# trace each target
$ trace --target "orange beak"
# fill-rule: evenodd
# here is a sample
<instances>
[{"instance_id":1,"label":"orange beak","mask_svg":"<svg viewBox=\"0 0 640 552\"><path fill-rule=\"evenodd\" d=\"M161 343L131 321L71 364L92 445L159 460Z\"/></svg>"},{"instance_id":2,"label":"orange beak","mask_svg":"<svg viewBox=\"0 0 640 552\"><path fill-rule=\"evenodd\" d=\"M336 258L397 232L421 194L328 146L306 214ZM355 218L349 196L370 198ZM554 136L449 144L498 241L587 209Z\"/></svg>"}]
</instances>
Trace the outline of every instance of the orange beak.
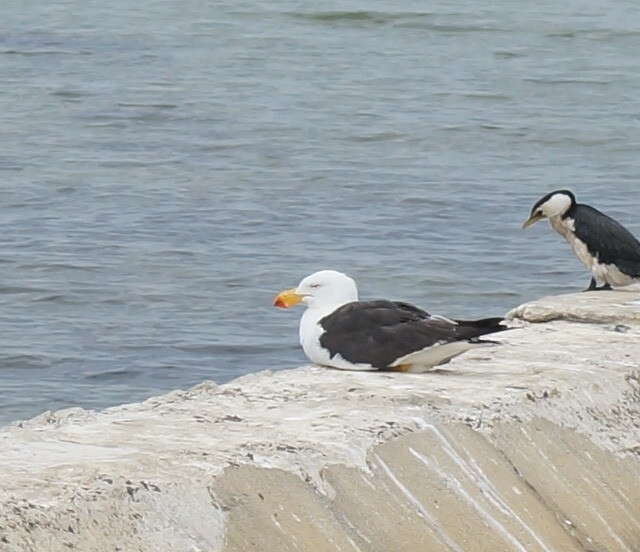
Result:
<instances>
[{"instance_id":1,"label":"orange beak","mask_svg":"<svg viewBox=\"0 0 640 552\"><path fill-rule=\"evenodd\" d=\"M297 304L301 302L304 296L297 294L294 288L285 290L278 294L275 298L273 304L275 307L284 308L288 308Z\"/></svg>"}]
</instances>

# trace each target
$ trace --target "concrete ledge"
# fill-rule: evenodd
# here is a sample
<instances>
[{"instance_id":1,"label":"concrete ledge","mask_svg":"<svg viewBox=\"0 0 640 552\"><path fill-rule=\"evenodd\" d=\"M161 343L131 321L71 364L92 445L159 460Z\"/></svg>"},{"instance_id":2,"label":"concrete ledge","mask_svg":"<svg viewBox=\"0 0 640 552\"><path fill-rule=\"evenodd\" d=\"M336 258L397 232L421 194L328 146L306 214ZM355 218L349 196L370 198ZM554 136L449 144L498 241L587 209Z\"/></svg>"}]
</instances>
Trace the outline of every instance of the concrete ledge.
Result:
<instances>
[{"instance_id":1,"label":"concrete ledge","mask_svg":"<svg viewBox=\"0 0 640 552\"><path fill-rule=\"evenodd\" d=\"M579 304L589 325L560 319L540 325L519 321L519 327L499 335L502 345L466 353L438 371L425 374L352 373L315 367L253 374L221 386L210 383L97 413L76 409L44 414L0 431L0 551L208 551L410 551L501 552L570 551L611 552L640 550L640 312L640 295L625 291L547 298L534 303L558 314L557 318L575 318ZM513 311L531 320L532 306Z\"/></svg>"},{"instance_id":2,"label":"concrete ledge","mask_svg":"<svg viewBox=\"0 0 640 552\"><path fill-rule=\"evenodd\" d=\"M640 323L640 299L637 290L624 288L620 290L588 292L559 296L550 296L532 302L526 303L514 309L507 314L507 318L517 318L532 322L546 322L554 320L566 320L589 323L624 323L629 322Z\"/></svg>"}]
</instances>

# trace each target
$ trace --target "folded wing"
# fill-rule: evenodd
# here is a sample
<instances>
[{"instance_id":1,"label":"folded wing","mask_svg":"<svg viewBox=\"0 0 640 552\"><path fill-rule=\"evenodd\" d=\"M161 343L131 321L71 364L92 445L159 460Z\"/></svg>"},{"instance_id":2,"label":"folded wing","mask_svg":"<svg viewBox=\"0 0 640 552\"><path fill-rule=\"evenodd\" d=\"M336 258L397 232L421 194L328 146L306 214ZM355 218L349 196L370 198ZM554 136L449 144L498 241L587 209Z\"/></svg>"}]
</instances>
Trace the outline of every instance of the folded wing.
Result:
<instances>
[{"instance_id":1,"label":"folded wing","mask_svg":"<svg viewBox=\"0 0 640 552\"><path fill-rule=\"evenodd\" d=\"M331 357L338 354L347 361L357 364L368 364L379 369L386 369L395 366L409 355L446 344L456 342L462 342L459 347L452 348L450 358L468 349L469 344L476 343L479 336L508 329L500 323L502 318L490 318L474 321L454 321L443 317L433 316L423 310L406 303L390 301L350 302L319 321L325 331L320 338L321 345L330 352ZM426 360L428 355L422 355Z\"/></svg>"}]
</instances>

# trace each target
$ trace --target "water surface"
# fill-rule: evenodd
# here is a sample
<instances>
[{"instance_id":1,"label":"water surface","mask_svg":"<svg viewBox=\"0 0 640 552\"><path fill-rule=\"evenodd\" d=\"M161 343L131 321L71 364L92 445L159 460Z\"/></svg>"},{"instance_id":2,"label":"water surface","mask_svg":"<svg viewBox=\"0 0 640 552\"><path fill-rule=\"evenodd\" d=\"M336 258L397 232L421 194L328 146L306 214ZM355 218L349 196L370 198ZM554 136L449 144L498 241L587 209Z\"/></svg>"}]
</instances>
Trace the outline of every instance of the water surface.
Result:
<instances>
[{"instance_id":1,"label":"water surface","mask_svg":"<svg viewBox=\"0 0 640 552\"><path fill-rule=\"evenodd\" d=\"M570 187L584 200L612 214L640 235L638 174L640 143L640 7L627 0L609 6L590 0L561 3L506 0L491 3L386 1L312 4L286 0L202 3L163 0L88 2L29 0L4 6L0 50L3 84L0 93L1 246L0 251L0 424L66 406L99 408L146 397L207 379L223 382L252 371L295 367L305 361L296 341L299 311L284 312L271 308L273 294L316 269L336 268L357 278L363 298L385 297L412 301L430 311L461 317L496 315L529 298L581 289L590 280L564 242L543 224L524 232L518 228L534 200L551 189Z\"/></svg>"}]
</instances>

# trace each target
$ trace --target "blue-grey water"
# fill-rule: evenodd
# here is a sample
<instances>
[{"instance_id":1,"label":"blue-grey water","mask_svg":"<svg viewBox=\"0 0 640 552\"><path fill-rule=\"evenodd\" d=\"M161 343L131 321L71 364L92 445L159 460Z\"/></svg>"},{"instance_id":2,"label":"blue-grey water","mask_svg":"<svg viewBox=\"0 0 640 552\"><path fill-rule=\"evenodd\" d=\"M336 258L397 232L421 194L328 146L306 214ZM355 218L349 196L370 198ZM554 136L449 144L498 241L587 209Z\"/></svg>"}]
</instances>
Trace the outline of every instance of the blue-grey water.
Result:
<instances>
[{"instance_id":1,"label":"blue-grey water","mask_svg":"<svg viewBox=\"0 0 640 552\"><path fill-rule=\"evenodd\" d=\"M634 1L470 1L348 0L343 2L116 0L29 0L3 3L0 39L0 225L0 424L69 405L96 408L137 400L209 378L221 383L254 370L292 368L305 361L296 341L300 310L280 311L271 307L272 295L319 268L336 268L357 278L363 298L386 297L411 301L431 311L459 317L498 315L526 299L582 289L590 279L563 241L544 224L520 231L531 204L546 191L569 186L584 200L612 214L640 235L640 4Z\"/></svg>"}]
</instances>

